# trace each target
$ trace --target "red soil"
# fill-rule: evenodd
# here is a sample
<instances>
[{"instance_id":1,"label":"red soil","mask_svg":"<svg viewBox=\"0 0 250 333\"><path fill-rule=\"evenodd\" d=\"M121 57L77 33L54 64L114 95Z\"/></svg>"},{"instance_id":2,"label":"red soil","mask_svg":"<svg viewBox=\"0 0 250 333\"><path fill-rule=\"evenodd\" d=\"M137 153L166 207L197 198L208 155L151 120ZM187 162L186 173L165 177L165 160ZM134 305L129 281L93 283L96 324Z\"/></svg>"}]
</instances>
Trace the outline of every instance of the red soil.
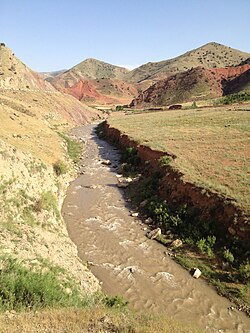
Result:
<instances>
[{"instance_id":1,"label":"red soil","mask_svg":"<svg viewBox=\"0 0 250 333\"><path fill-rule=\"evenodd\" d=\"M63 89L65 90L63 91L70 94L79 100L90 100L97 101L100 103L105 103L103 104L115 102L114 101L114 100L101 94L96 90L96 86L95 85L92 81L88 80L85 81L81 80L75 84L71 87Z\"/></svg>"},{"instance_id":2,"label":"red soil","mask_svg":"<svg viewBox=\"0 0 250 333\"><path fill-rule=\"evenodd\" d=\"M225 88L227 84L230 84L230 81L238 77L250 69L249 63L241 66L224 68L217 68L209 69L201 67L197 67L182 73L177 74L157 82L144 91L136 98L131 102L130 106L138 108L150 105L159 106L185 102L191 100L198 100L200 97L195 96L197 87L202 87L203 91L200 91L201 99L208 98L213 98L222 96Z\"/></svg>"}]
</instances>

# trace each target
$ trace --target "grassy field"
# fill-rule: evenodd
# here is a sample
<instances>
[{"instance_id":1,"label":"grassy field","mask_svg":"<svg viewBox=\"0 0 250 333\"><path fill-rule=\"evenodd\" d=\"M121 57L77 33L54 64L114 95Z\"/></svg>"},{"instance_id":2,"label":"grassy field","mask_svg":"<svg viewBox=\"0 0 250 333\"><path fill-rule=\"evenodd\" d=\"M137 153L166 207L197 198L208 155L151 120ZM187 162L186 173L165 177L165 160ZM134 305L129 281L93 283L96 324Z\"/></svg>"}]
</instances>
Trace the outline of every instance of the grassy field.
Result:
<instances>
[{"instance_id":1,"label":"grassy field","mask_svg":"<svg viewBox=\"0 0 250 333\"><path fill-rule=\"evenodd\" d=\"M188 110L168 111L153 113L137 114L125 116L114 114L108 121L111 126L117 128L142 145L150 146L152 149L159 150L173 154L178 157L171 164L175 168L183 172L185 180L215 191L235 200L238 205L249 213L250 209L249 182L250 184L250 132L250 110L249 105L243 105L238 107L233 106L229 107L212 108Z\"/></svg>"}]
</instances>

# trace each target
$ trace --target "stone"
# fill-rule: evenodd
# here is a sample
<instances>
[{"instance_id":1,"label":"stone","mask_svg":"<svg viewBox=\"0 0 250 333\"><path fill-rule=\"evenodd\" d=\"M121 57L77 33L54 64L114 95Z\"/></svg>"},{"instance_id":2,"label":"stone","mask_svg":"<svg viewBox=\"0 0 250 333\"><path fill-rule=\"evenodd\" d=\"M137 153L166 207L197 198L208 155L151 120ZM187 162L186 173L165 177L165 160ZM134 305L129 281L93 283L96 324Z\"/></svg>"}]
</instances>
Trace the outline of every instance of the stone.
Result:
<instances>
[{"instance_id":1,"label":"stone","mask_svg":"<svg viewBox=\"0 0 250 333\"><path fill-rule=\"evenodd\" d=\"M101 164L109 166L107 165L111 165L111 161L109 160L102 160Z\"/></svg>"},{"instance_id":2,"label":"stone","mask_svg":"<svg viewBox=\"0 0 250 333\"><path fill-rule=\"evenodd\" d=\"M191 273L194 278L198 279L201 275L202 274L200 270L197 268L192 268Z\"/></svg>"},{"instance_id":3,"label":"stone","mask_svg":"<svg viewBox=\"0 0 250 333\"><path fill-rule=\"evenodd\" d=\"M153 221L151 217L148 217L145 221L146 224L151 224Z\"/></svg>"},{"instance_id":4,"label":"stone","mask_svg":"<svg viewBox=\"0 0 250 333\"><path fill-rule=\"evenodd\" d=\"M154 239L158 236L161 235L161 229L159 228L157 228L151 231L148 231L146 234L146 236L150 239Z\"/></svg>"},{"instance_id":5,"label":"stone","mask_svg":"<svg viewBox=\"0 0 250 333\"><path fill-rule=\"evenodd\" d=\"M141 202L139 206L142 208L143 208L148 204L148 200L146 198L145 200Z\"/></svg>"},{"instance_id":6,"label":"stone","mask_svg":"<svg viewBox=\"0 0 250 333\"><path fill-rule=\"evenodd\" d=\"M183 243L180 239L178 239L174 240L171 244L171 246L172 246L176 248L180 247L184 244Z\"/></svg>"},{"instance_id":7,"label":"stone","mask_svg":"<svg viewBox=\"0 0 250 333\"><path fill-rule=\"evenodd\" d=\"M122 188L127 188L129 185L129 183L120 182L122 183L119 183L118 182L117 187Z\"/></svg>"},{"instance_id":8,"label":"stone","mask_svg":"<svg viewBox=\"0 0 250 333\"><path fill-rule=\"evenodd\" d=\"M139 215L139 213L137 212L132 212L131 215L133 217L138 217Z\"/></svg>"},{"instance_id":9,"label":"stone","mask_svg":"<svg viewBox=\"0 0 250 333\"><path fill-rule=\"evenodd\" d=\"M234 229L231 227L229 227L228 230L229 233L234 236L236 233L235 229Z\"/></svg>"}]
</instances>

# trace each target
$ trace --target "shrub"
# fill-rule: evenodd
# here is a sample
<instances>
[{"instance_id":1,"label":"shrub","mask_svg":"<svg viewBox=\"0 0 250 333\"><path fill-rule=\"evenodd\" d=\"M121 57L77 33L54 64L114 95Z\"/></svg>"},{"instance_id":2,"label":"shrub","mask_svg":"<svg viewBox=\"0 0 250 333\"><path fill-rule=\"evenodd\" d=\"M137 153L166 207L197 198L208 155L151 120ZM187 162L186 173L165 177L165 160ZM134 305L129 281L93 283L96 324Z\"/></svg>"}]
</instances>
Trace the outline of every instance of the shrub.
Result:
<instances>
[{"instance_id":1,"label":"shrub","mask_svg":"<svg viewBox=\"0 0 250 333\"><path fill-rule=\"evenodd\" d=\"M159 160L159 162L160 166L165 167L163 166L168 166L173 160L174 159L170 156L166 155L164 156L162 156Z\"/></svg>"},{"instance_id":2,"label":"shrub","mask_svg":"<svg viewBox=\"0 0 250 333\"><path fill-rule=\"evenodd\" d=\"M122 111L124 109L122 105L117 105L116 107L116 111Z\"/></svg>"},{"instance_id":3,"label":"shrub","mask_svg":"<svg viewBox=\"0 0 250 333\"><path fill-rule=\"evenodd\" d=\"M72 282L60 281L56 275L52 270L45 273L35 271L30 268L25 267L15 259L9 257L7 258L0 258L3 267L0 271L0 310L9 310L13 309L16 310L33 309L49 307L80 306L83 302L79 292ZM66 288L70 288L70 295L67 291Z\"/></svg>"},{"instance_id":4,"label":"shrub","mask_svg":"<svg viewBox=\"0 0 250 333\"><path fill-rule=\"evenodd\" d=\"M204 254L205 252L209 257L213 257L214 255L213 248L215 244L216 240L216 237L214 236L209 236L205 239L206 238L202 238L196 242L196 244L200 252Z\"/></svg>"},{"instance_id":5,"label":"shrub","mask_svg":"<svg viewBox=\"0 0 250 333\"><path fill-rule=\"evenodd\" d=\"M227 104L237 103L250 100L250 93L248 92L244 91L242 92L236 93L229 95L226 96L219 100L221 104L229 105Z\"/></svg>"},{"instance_id":6,"label":"shrub","mask_svg":"<svg viewBox=\"0 0 250 333\"><path fill-rule=\"evenodd\" d=\"M250 264L248 261L246 264L244 263L240 265L239 270L239 277L242 282L248 282L249 284L250 278Z\"/></svg>"},{"instance_id":7,"label":"shrub","mask_svg":"<svg viewBox=\"0 0 250 333\"><path fill-rule=\"evenodd\" d=\"M67 167L65 163L63 161L59 160L53 164L53 169L56 175L59 176L66 173L67 171Z\"/></svg>"},{"instance_id":8,"label":"shrub","mask_svg":"<svg viewBox=\"0 0 250 333\"><path fill-rule=\"evenodd\" d=\"M131 165L132 166L138 166L140 162L140 159L137 154L137 150L136 149L132 147L128 147L122 152L121 161L123 163L127 163Z\"/></svg>"},{"instance_id":9,"label":"shrub","mask_svg":"<svg viewBox=\"0 0 250 333\"><path fill-rule=\"evenodd\" d=\"M116 308L124 308L128 305L128 301L124 300L125 299L121 296L117 296L111 297L108 296L103 299L104 306L105 305L109 307Z\"/></svg>"},{"instance_id":10,"label":"shrub","mask_svg":"<svg viewBox=\"0 0 250 333\"><path fill-rule=\"evenodd\" d=\"M232 263L234 262L234 257L232 253L227 249L226 248L223 252L223 257L227 262Z\"/></svg>"}]
</instances>

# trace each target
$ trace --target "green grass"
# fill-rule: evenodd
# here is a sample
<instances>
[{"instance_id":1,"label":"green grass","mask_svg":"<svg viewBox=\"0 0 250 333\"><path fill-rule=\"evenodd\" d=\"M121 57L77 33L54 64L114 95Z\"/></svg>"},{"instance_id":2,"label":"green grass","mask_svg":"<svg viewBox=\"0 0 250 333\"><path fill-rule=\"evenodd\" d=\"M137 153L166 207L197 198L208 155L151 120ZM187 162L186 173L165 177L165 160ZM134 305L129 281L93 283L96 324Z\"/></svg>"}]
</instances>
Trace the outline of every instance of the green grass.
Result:
<instances>
[{"instance_id":1,"label":"green grass","mask_svg":"<svg viewBox=\"0 0 250 333\"><path fill-rule=\"evenodd\" d=\"M67 151L68 155L72 160L74 163L78 163L81 155L82 153L82 144L80 143L76 140L71 138L67 135L64 133L62 133L58 132L59 136L60 136L65 140L67 147Z\"/></svg>"},{"instance_id":2,"label":"green grass","mask_svg":"<svg viewBox=\"0 0 250 333\"><path fill-rule=\"evenodd\" d=\"M0 311L9 310L14 310L18 311L28 309L36 309L48 307L63 307L85 305L85 300L81 298L80 294L73 282L69 281L59 280L57 272L50 270L45 272L41 271L37 271L30 268L26 267L20 262L10 257L0 257L0 261L3 268L0 271ZM71 289L68 293L66 288Z\"/></svg>"},{"instance_id":3,"label":"green grass","mask_svg":"<svg viewBox=\"0 0 250 333\"><path fill-rule=\"evenodd\" d=\"M250 92L244 91L242 92L236 93L228 95L217 100L216 103L218 105L226 105L236 103L249 101L250 99Z\"/></svg>"}]
</instances>

